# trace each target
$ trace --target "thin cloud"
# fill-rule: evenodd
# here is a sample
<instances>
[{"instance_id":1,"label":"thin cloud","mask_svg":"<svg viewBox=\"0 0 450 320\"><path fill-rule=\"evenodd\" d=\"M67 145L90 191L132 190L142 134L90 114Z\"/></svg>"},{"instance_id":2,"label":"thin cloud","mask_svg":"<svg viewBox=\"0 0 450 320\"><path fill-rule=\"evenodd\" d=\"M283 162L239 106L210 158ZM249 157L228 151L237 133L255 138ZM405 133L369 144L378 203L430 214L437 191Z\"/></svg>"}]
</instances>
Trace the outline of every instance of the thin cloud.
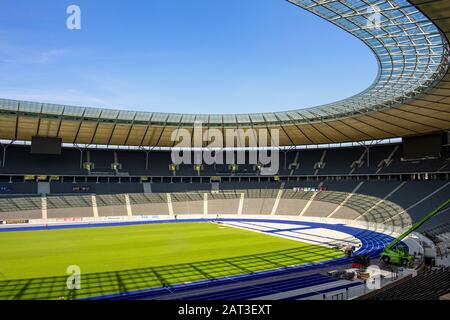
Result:
<instances>
[{"instance_id":1,"label":"thin cloud","mask_svg":"<svg viewBox=\"0 0 450 320\"><path fill-rule=\"evenodd\" d=\"M68 57L73 54L73 50L66 48L54 48L46 50L41 51L31 50L28 48L24 48L6 43L2 43L0 46L0 63L20 65L28 65L47 64L56 62Z\"/></svg>"},{"instance_id":2,"label":"thin cloud","mask_svg":"<svg viewBox=\"0 0 450 320\"><path fill-rule=\"evenodd\" d=\"M66 105L82 106L95 107L107 107L111 105L108 101L101 99L97 97L86 95L85 93L75 90L56 90L52 91L38 90L26 91L28 92L20 91L0 91L0 97L7 99L33 101L47 103Z\"/></svg>"}]
</instances>

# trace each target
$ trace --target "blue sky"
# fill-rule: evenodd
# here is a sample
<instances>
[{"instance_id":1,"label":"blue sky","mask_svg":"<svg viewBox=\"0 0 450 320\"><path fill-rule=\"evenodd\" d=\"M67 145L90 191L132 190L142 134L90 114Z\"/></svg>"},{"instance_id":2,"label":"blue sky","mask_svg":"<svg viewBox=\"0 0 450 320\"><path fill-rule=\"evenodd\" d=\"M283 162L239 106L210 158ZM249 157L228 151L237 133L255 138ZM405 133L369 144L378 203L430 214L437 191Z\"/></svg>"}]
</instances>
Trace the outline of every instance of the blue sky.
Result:
<instances>
[{"instance_id":1,"label":"blue sky","mask_svg":"<svg viewBox=\"0 0 450 320\"><path fill-rule=\"evenodd\" d=\"M133 110L193 113L237 113L279 111L315 106L351 96L367 88L375 79L377 72L376 59L370 50L360 41L329 23L283 0L193 0L189 1L173 0L94 0L3 0L0 6L0 97L83 106L116 108ZM80 6L82 14L82 30L71 30L66 29L66 8L73 3Z\"/></svg>"}]
</instances>

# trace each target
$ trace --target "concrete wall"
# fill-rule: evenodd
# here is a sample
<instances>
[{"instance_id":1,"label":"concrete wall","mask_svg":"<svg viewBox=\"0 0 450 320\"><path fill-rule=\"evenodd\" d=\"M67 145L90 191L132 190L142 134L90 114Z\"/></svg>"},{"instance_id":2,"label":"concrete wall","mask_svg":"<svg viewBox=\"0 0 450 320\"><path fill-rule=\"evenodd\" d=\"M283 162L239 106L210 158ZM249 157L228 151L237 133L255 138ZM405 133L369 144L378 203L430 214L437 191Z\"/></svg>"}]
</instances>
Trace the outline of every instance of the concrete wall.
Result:
<instances>
[{"instance_id":1,"label":"concrete wall","mask_svg":"<svg viewBox=\"0 0 450 320\"><path fill-rule=\"evenodd\" d=\"M221 200L209 200L208 203L208 215L227 214L236 215L238 212L239 204L240 200L238 199L225 199Z\"/></svg>"},{"instance_id":2,"label":"concrete wall","mask_svg":"<svg viewBox=\"0 0 450 320\"><path fill-rule=\"evenodd\" d=\"M246 198L244 201L243 210L243 214L254 215L270 215L271 212L275 202L275 199L250 199Z\"/></svg>"},{"instance_id":3,"label":"concrete wall","mask_svg":"<svg viewBox=\"0 0 450 320\"><path fill-rule=\"evenodd\" d=\"M38 219L42 219L42 211L40 210L29 210L25 211L20 211L4 212L0 212L0 220L4 221L7 220L25 220Z\"/></svg>"},{"instance_id":4,"label":"concrete wall","mask_svg":"<svg viewBox=\"0 0 450 320\"><path fill-rule=\"evenodd\" d=\"M281 199L279 203L278 208L276 214L281 215L286 215L299 216L303 209L307 204L308 202L307 200L285 199Z\"/></svg>"},{"instance_id":5,"label":"concrete wall","mask_svg":"<svg viewBox=\"0 0 450 320\"><path fill-rule=\"evenodd\" d=\"M100 217L104 217L111 216L111 217L116 216L126 216L128 215L127 210L125 205L113 205L111 206L99 206L98 208L98 212Z\"/></svg>"},{"instance_id":6,"label":"concrete wall","mask_svg":"<svg viewBox=\"0 0 450 320\"><path fill-rule=\"evenodd\" d=\"M93 208L91 207L84 207L80 208L68 208L48 209L47 212L47 216L49 219L60 218L68 218L89 217L93 217L94 213L93 212Z\"/></svg>"},{"instance_id":7,"label":"concrete wall","mask_svg":"<svg viewBox=\"0 0 450 320\"><path fill-rule=\"evenodd\" d=\"M174 213L176 215L199 214L201 214L200 215L204 213L204 201L192 201L190 202L172 202Z\"/></svg>"},{"instance_id":8,"label":"concrete wall","mask_svg":"<svg viewBox=\"0 0 450 320\"><path fill-rule=\"evenodd\" d=\"M143 216L150 215L148 216L156 215L154 216L161 215L169 215L168 207L167 203L148 203L146 204L132 204L131 207L134 216Z\"/></svg>"}]
</instances>

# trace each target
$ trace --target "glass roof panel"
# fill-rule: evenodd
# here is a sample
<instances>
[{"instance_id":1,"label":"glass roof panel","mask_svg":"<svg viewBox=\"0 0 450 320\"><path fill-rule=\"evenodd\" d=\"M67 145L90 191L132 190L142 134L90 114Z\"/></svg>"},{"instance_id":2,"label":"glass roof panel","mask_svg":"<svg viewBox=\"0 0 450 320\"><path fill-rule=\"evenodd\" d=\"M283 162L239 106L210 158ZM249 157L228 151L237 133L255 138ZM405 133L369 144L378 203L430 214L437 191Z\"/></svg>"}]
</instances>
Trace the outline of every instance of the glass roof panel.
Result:
<instances>
[{"instance_id":1,"label":"glass roof panel","mask_svg":"<svg viewBox=\"0 0 450 320\"><path fill-rule=\"evenodd\" d=\"M234 115L223 115L223 122L226 123L236 123L236 116Z\"/></svg>"},{"instance_id":2,"label":"glass roof panel","mask_svg":"<svg viewBox=\"0 0 450 320\"><path fill-rule=\"evenodd\" d=\"M130 111L120 111L118 118L120 120L126 120L130 121L134 120L135 116L136 116L136 112Z\"/></svg>"},{"instance_id":3,"label":"glass roof panel","mask_svg":"<svg viewBox=\"0 0 450 320\"><path fill-rule=\"evenodd\" d=\"M84 117L91 118L98 118L100 115L102 111L101 109L91 108L87 108L84 113Z\"/></svg>"},{"instance_id":4,"label":"glass roof panel","mask_svg":"<svg viewBox=\"0 0 450 320\"><path fill-rule=\"evenodd\" d=\"M288 115L291 119L296 120L301 120L304 118L297 112L288 112Z\"/></svg>"},{"instance_id":5,"label":"glass roof panel","mask_svg":"<svg viewBox=\"0 0 450 320\"><path fill-rule=\"evenodd\" d=\"M433 22L408 1L401 0L287 0L299 7L318 15L346 30L366 43L378 57L380 67L379 76L372 86L361 93L349 98L322 106L306 109L264 114L240 115L187 115L156 113L147 113L107 110L54 105L4 99L0 101L1 110L15 111L18 105L21 112L40 113L81 117L97 119L116 120L130 121L135 117L137 121L150 121L154 123L178 123L182 122L188 124L192 123L197 118L213 124L233 125L265 122L284 122L293 120L299 123L317 120L326 116L344 116L349 112L377 110L381 107L390 106L406 97L412 97L424 91L427 86L442 78L446 71L449 57L449 45ZM374 25L373 17L378 17L379 23Z\"/></svg>"},{"instance_id":6,"label":"glass roof panel","mask_svg":"<svg viewBox=\"0 0 450 320\"><path fill-rule=\"evenodd\" d=\"M20 102L19 106L19 110L23 112L40 113L42 108L42 103L38 103L34 102L24 101L25 102Z\"/></svg>"},{"instance_id":7,"label":"glass roof panel","mask_svg":"<svg viewBox=\"0 0 450 320\"><path fill-rule=\"evenodd\" d=\"M61 115L63 112L64 106L51 104L43 104L42 108L42 112L48 114L57 115Z\"/></svg>"},{"instance_id":8,"label":"glass roof panel","mask_svg":"<svg viewBox=\"0 0 450 320\"><path fill-rule=\"evenodd\" d=\"M250 119L249 115L241 114L240 115L236 115L237 122L240 123L250 123Z\"/></svg>"},{"instance_id":9,"label":"glass roof panel","mask_svg":"<svg viewBox=\"0 0 450 320\"><path fill-rule=\"evenodd\" d=\"M156 122L160 123L162 122L166 122L167 118L168 118L168 114L160 113L154 113L152 118L151 120L152 122Z\"/></svg>"},{"instance_id":10,"label":"glass roof panel","mask_svg":"<svg viewBox=\"0 0 450 320\"><path fill-rule=\"evenodd\" d=\"M265 121L265 120L262 114L250 114L251 121L254 123L260 123Z\"/></svg>"},{"instance_id":11,"label":"glass roof panel","mask_svg":"<svg viewBox=\"0 0 450 320\"><path fill-rule=\"evenodd\" d=\"M291 120L287 114L288 113L277 112L279 113L275 113L275 115L280 121L285 122L291 121Z\"/></svg>"},{"instance_id":12,"label":"glass roof panel","mask_svg":"<svg viewBox=\"0 0 450 320\"><path fill-rule=\"evenodd\" d=\"M275 114L271 113L267 113L263 114L264 117L267 122L276 122L277 120L277 116L276 118Z\"/></svg>"},{"instance_id":13,"label":"glass roof panel","mask_svg":"<svg viewBox=\"0 0 450 320\"><path fill-rule=\"evenodd\" d=\"M207 123L208 125L209 119L209 115L196 115L196 117L195 121L197 122L201 122L206 125Z\"/></svg>"},{"instance_id":14,"label":"glass roof panel","mask_svg":"<svg viewBox=\"0 0 450 320\"><path fill-rule=\"evenodd\" d=\"M150 121L151 118L153 114L145 112L137 112L135 120L137 121L141 121L146 122Z\"/></svg>"},{"instance_id":15,"label":"glass roof panel","mask_svg":"<svg viewBox=\"0 0 450 320\"><path fill-rule=\"evenodd\" d=\"M222 115L211 115L209 119L209 123L214 124L221 124L222 122Z\"/></svg>"},{"instance_id":16,"label":"glass roof panel","mask_svg":"<svg viewBox=\"0 0 450 320\"><path fill-rule=\"evenodd\" d=\"M193 124L195 122L196 118L196 116L194 115L185 115L183 116L182 117L182 118L181 122L187 124Z\"/></svg>"},{"instance_id":17,"label":"glass roof panel","mask_svg":"<svg viewBox=\"0 0 450 320\"><path fill-rule=\"evenodd\" d=\"M118 117L119 113L119 111L117 110L113 110L105 109L104 111L103 109L100 118L103 119L114 119L114 120Z\"/></svg>"},{"instance_id":18,"label":"glass roof panel","mask_svg":"<svg viewBox=\"0 0 450 320\"><path fill-rule=\"evenodd\" d=\"M167 122L174 124L179 124L182 119L183 115L179 114L169 114L169 116L167 120Z\"/></svg>"},{"instance_id":19,"label":"glass roof panel","mask_svg":"<svg viewBox=\"0 0 450 320\"><path fill-rule=\"evenodd\" d=\"M0 99L0 107L2 110L17 111L19 106L19 102L14 100Z\"/></svg>"},{"instance_id":20,"label":"glass roof panel","mask_svg":"<svg viewBox=\"0 0 450 320\"><path fill-rule=\"evenodd\" d=\"M66 116L81 117L83 114L85 110L84 108L70 106L66 106L65 105L63 114Z\"/></svg>"}]
</instances>

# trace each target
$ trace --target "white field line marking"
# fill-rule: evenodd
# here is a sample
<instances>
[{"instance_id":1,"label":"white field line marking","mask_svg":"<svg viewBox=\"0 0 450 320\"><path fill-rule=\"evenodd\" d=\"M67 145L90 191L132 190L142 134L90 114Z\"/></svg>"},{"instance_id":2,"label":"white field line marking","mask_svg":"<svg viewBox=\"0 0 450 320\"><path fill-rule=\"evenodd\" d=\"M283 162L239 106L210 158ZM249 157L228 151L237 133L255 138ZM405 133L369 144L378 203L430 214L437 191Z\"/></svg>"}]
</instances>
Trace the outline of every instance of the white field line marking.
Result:
<instances>
[{"instance_id":1,"label":"white field line marking","mask_svg":"<svg viewBox=\"0 0 450 320\"><path fill-rule=\"evenodd\" d=\"M329 243L322 243L316 239L314 242L314 240L306 239L301 239L280 233L268 233L263 230L250 229L245 227L245 221L239 223L244 224L244 226L240 225L237 225L233 223L221 223L226 226L239 229L267 235L281 238L295 241L305 243L316 245L329 248L331 248L334 246L327 244ZM352 237L351 242L359 243L358 242L360 241L356 238ZM296 236L302 237L302 233L295 233ZM346 239L342 239L342 241L350 242L347 237ZM314 235L306 235L305 233L305 236L314 237ZM321 238L319 237L315 237L319 239Z\"/></svg>"}]
</instances>

